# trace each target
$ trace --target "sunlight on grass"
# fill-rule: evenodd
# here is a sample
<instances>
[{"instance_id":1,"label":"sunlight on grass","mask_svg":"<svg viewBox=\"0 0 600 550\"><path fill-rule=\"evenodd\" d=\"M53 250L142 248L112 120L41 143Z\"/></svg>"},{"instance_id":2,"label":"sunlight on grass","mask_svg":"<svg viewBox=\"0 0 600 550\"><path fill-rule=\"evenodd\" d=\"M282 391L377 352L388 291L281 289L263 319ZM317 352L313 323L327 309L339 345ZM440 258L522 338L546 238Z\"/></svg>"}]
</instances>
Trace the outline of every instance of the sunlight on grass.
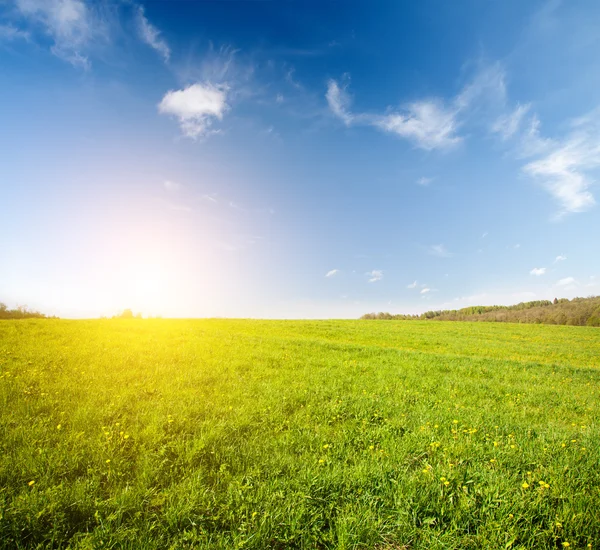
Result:
<instances>
[{"instance_id":1,"label":"sunlight on grass","mask_svg":"<svg viewBox=\"0 0 600 550\"><path fill-rule=\"evenodd\" d=\"M598 423L600 380L600 332L591 328L453 323L346 321L311 322L143 320L70 321L36 320L0 323L0 356L1 442L0 543L1 547L256 548L586 548L600 539L600 453Z\"/></svg>"}]
</instances>

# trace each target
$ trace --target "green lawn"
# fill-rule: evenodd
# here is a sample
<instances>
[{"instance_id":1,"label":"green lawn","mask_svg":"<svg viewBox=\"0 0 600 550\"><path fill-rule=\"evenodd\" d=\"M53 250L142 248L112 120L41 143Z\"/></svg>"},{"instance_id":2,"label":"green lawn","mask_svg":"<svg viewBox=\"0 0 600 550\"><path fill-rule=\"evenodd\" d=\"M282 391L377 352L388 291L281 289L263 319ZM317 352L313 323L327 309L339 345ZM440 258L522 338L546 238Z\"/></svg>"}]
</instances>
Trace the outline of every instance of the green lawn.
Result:
<instances>
[{"instance_id":1,"label":"green lawn","mask_svg":"<svg viewBox=\"0 0 600 550\"><path fill-rule=\"evenodd\" d=\"M378 549L499 548L600 548L600 328L474 323L367 321L117 320L95 321L0 321L0 546L4 548L374 548Z\"/></svg>"}]
</instances>

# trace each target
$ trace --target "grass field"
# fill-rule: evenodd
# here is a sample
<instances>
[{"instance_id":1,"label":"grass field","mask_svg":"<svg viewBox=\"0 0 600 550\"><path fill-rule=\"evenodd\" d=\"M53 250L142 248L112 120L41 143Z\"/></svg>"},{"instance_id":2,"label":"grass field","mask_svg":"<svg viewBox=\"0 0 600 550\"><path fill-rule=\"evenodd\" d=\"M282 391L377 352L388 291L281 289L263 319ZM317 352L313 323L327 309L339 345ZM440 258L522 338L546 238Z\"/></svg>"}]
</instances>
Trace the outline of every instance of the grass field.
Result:
<instances>
[{"instance_id":1,"label":"grass field","mask_svg":"<svg viewBox=\"0 0 600 550\"><path fill-rule=\"evenodd\" d=\"M302 322L207 320L79 321L35 320L0 322L0 547L5 548L374 548L378 549L499 548L600 548L600 328L475 323L342 321Z\"/></svg>"}]
</instances>

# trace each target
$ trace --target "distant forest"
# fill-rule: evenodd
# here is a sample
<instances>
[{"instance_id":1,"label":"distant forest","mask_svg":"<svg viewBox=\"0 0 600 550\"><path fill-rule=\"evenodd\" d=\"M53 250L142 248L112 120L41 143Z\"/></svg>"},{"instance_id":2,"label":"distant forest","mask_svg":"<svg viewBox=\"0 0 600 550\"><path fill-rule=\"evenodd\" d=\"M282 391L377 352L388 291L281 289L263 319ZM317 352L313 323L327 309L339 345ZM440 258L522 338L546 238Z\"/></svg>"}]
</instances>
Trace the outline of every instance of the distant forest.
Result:
<instances>
[{"instance_id":1,"label":"distant forest","mask_svg":"<svg viewBox=\"0 0 600 550\"><path fill-rule=\"evenodd\" d=\"M431 320L503 322L549 324L583 326L595 326L600 327L600 295L584 298L544 300L525 302L510 306L473 306L455 310L448 310L428 311L419 315L392 314L383 312L365 314L360 319L395 320Z\"/></svg>"},{"instance_id":2,"label":"distant forest","mask_svg":"<svg viewBox=\"0 0 600 550\"><path fill-rule=\"evenodd\" d=\"M57 318L55 317L49 317L39 312L30 310L25 306L19 306L14 309L9 309L7 305L0 302L0 319L16 319L39 318Z\"/></svg>"}]
</instances>

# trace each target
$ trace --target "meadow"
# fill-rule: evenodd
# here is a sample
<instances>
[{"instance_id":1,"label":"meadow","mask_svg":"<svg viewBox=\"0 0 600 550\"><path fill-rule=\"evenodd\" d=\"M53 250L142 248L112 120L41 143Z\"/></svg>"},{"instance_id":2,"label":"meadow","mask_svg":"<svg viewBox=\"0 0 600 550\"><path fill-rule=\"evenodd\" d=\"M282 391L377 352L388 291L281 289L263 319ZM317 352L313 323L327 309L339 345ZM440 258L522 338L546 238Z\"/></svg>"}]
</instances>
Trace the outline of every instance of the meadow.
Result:
<instances>
[{"instance_id":1,"label":"meadow","mask_svg":"<svg viewBox=\"0 0 600 550\"><path fill-rule=\"evenodd\" d=\"M0 548L262 549L269 548L343 549L600 548L600 329L583 327L420 321L318 321L158 320L26 320L0 321Z\"/></svg>"}]
</instances>

